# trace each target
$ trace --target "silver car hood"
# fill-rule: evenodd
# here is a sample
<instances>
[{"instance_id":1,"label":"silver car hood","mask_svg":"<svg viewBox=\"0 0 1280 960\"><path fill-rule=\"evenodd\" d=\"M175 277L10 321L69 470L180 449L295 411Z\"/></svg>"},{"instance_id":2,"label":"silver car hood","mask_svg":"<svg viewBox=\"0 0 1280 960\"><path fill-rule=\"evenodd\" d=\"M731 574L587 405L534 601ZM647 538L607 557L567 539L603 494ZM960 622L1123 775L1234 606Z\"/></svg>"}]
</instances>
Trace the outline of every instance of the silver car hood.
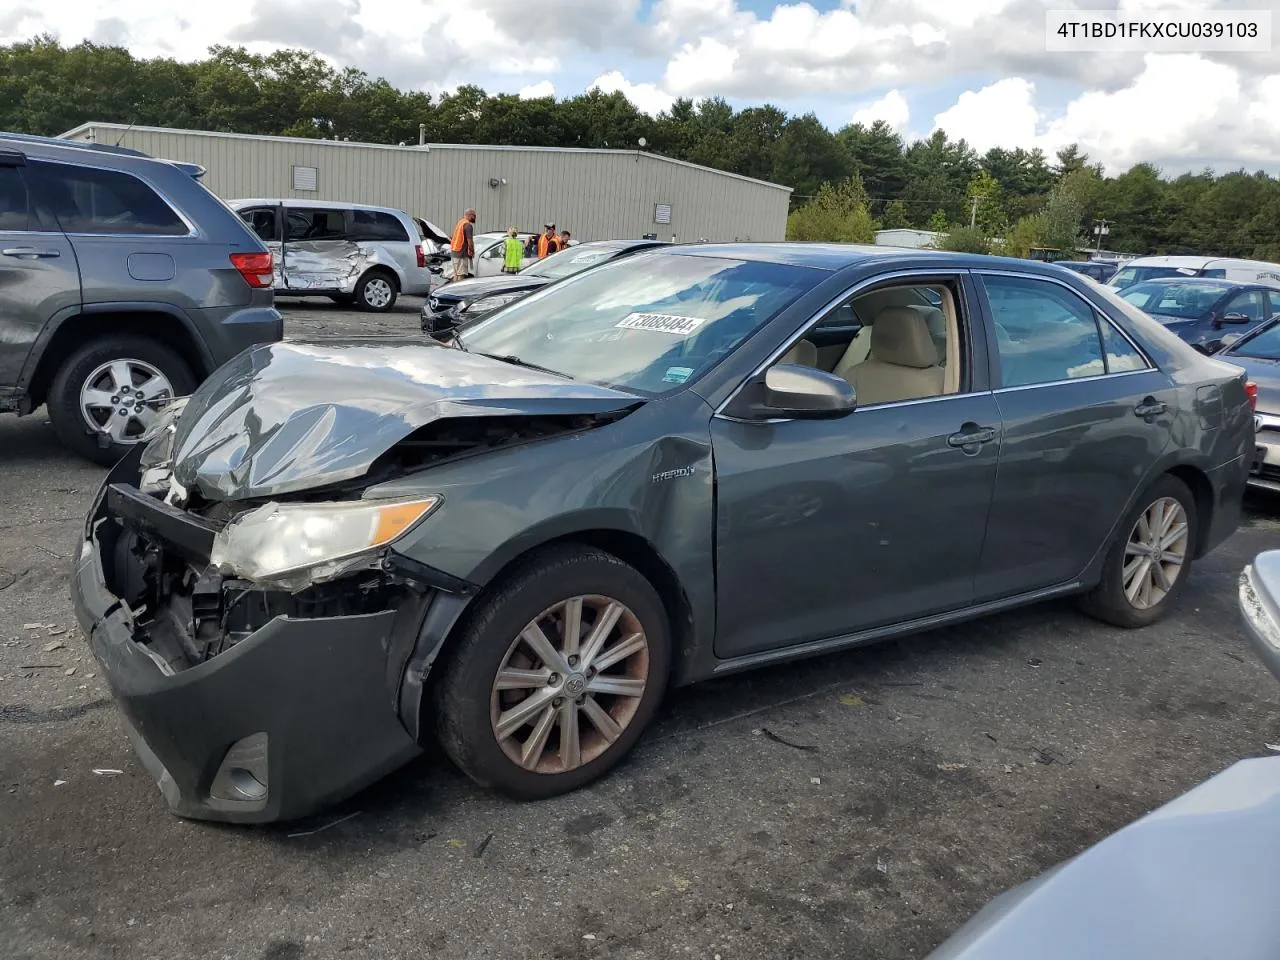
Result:
<instances>
[{"instance_id":1,"label":"silver car hood","mask_svg":"<svg viewBox=\"0 0 1280 960\"><path fill-rule=\"evenodd\" d=\"M448 418L603 414L636 406L643 400L632 394L579 382L429 342L380 340L318 343L291 341L253 347L219 369L192 394L178 419L172 441L172 476L178 485L213 501L268 498L361 477L381 454L421 427Z\"/></svg>"},{"instance_id":2,"label":"silver car hood","mask_svg":"<svg viewBox=\"0 0 1280 960\"><path fill-rule=\"evenodd\" d=\"M1115 960L1229 957L1233 960L1272 960L1280 949L1280 911L1275 904L1280 883L1280 756L1242 761L1045 874L994 899L928 958L934 960Z\"/></svg>"}]
</instances>

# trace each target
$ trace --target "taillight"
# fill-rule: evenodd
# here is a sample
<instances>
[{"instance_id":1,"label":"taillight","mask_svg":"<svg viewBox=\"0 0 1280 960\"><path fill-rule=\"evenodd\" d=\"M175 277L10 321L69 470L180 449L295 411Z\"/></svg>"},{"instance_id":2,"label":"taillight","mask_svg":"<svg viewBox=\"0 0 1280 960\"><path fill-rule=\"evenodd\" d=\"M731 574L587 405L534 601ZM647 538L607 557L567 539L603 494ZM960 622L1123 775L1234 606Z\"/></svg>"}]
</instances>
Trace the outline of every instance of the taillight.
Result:
<instances>
[{"instance_id":1,"label":"taillight","mask_svg":"<svg viewBox=\"0 0 1280 960\"><path fill-rule=\"evenodd\" d=\"M273 284L273 256L271 252L239 252L230 254L230 261L250 287L260 289L271 288Z\"/></svg>"},{"instance_id":2,"label":"taillight","mask_svg":"<svg viewBox=\"0 0 1280 960\"><path fill-rule=\"evenodd\" d=\"M421 269L427 267L426 253L422 245L418 243L415 247L417 263L417 267Z\"/></svg>"},{"instance_id":3,"label":"taillight","mask_svg":"<svg viewBox=\"0 0 1280 960\"><path fill-rule=\"evenodd\" d=\"M1256 412L1257 400L1257 383L1248 380L1245 384L1245 389L1249 404L1252 410Z\"/></svg>"}]
</instances>

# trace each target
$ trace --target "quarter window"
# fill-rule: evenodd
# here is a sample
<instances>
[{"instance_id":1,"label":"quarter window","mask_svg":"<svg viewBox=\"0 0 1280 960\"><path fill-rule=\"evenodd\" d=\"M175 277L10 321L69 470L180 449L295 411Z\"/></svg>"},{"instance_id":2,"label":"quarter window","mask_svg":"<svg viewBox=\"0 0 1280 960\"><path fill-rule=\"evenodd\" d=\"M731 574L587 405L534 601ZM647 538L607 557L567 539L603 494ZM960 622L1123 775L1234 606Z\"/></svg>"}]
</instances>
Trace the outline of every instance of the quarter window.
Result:
<instances>
[{"instance_id":1,"label":"quarter window","mask_svg":"<svg viewBox=\"0 0 1280 960\"><path fill-rule=\"evenodd\" d=\"M28 169L36 178L39 192L65 232L75 234L115 234L181 236L189 233L189 229L179 216L152 188L136 177L122 172L41 161L29 163Z\"/></svg>"},{"instance_id":2,"label":"quarter window","mask_svg":"<svg viewBox=\"0 0 1280 960\"><path fill-rule=\"evenodd\" d=\"M30 230L29 215L29 201L26 186L21 173L17 167L9 166L0 166L0 231L26 231Z\"/></svg>"},{"instance_id":3,"label":"quarter window","mask_svg":"<svg viewBox=\"0 0 1280 960\"><path fill-rule=\"evenodd\" d=\"M385 212L356 209L353 214L351 239L358 241L390 241L407 242L411 238L397 217Z\"/></svg>"},{"instance_id":4,"label":"quarter window","mask_svg":"<svg viewBox=\"0 0 1280 960\"><path fill-rule=\"evenodd\" d=\"M995 276L984 276L983 281L991 307L1004 386L1022 386L1099 375L1108 373L1095 311L1079 297L1057 284L1030 278ZM1109 331L1117 343L1117 366L1135 363L1131 348L1116 331ZM1109 339L1108 353L1113 345Z\"/></svg>"},{"instance_id":5,"label":"quarter window","mask_svg":"<svg viewBox=\"0 0 1280 960\"><path fill-rule=\"evenodd\" d=\"M1099 322L1105 351L1106 369L1108 373L1115 373L1146 369L1150 366L1144 356L1107 320L1100 318Z\"/></svg>"}]
</instances>

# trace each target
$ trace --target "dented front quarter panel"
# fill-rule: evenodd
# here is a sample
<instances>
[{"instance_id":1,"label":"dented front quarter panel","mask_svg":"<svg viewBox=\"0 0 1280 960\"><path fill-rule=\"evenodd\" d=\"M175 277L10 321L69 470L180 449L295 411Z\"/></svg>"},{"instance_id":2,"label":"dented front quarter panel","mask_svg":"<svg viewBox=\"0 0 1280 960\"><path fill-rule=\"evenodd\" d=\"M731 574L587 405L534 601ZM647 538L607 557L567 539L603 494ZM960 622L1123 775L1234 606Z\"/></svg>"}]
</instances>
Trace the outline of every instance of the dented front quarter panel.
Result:
<instances>
[{"instance_id":1,"label":"dented front quarter panel","mask_svg":"<svg viewBox=\"0 0 1280 960\"><path fill-rule=\"evenodd\" d=\"M433 515L396 544L396 551L461 580L484 586L520 555L558 538L624 534L645 541L661 559L680 587L683 623L675 624L673 665L676 683L694 679L695 650L710 650L714 627L714 475L709 425L712 409L690 391L650 402L618 422L599 428L485 454L482 459L445 464L369 489L367 496L394 497L429 493L443 496L443 504ZM429 664L432 653L420 651L414 658Z\"/></svg>"},{"instance_id":2,"label":"dented front quarter panel","mask_svg":"<svg viewBox=\"0 0 1280 960\"><path fill-rule=\"evenodd\" d=\"M215 372L189 399L175 432L173 476L179 485L212 500L244 500L270 498L362 477L380 455L424 424L456 418L598 414L624 410L644 402L635 395L578 382L422 341L352 341L337 343L282 342L254 347Z\"/></svg>"}]
</instances>

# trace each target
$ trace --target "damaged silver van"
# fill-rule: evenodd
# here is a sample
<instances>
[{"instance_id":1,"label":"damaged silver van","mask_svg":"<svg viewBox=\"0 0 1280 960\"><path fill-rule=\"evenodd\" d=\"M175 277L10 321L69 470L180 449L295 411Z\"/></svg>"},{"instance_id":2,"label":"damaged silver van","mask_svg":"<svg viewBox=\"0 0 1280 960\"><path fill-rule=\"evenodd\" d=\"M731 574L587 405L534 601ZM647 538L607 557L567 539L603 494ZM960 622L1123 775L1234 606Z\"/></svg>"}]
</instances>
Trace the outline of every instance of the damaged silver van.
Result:
<instances>
[{"instance_id":1,"label":"damaged silver van","mask_svg":"<svg viewBox=\"0 0 1280 960\"><path fill-rule=\"evenodd\" d=\"M366 311L383 312L390 310L401 293L427 295L433 284L433 251L414 217L397 209L328 201L289 199L242 199L227 201L274 255L275 268L274 286L277 296L328 296L336 302L354 305Z\"/></svg>"}]
</instances>

